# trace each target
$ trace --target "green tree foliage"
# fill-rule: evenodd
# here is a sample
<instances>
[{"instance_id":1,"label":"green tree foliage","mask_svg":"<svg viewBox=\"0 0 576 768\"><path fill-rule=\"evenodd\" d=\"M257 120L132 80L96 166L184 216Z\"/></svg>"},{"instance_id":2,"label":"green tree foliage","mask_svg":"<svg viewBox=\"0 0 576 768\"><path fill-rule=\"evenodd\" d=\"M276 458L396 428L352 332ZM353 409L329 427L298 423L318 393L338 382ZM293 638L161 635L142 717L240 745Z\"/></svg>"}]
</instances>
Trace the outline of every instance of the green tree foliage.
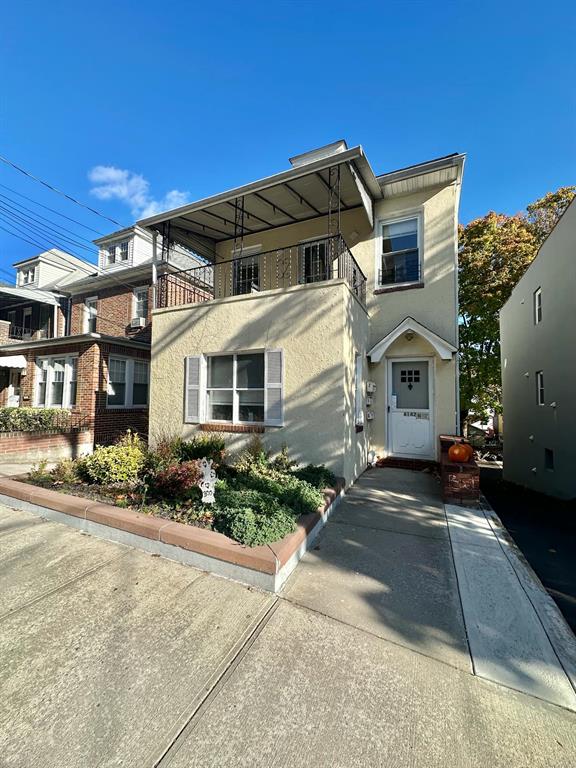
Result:
<instances>
[{"instance_id":1,"label":"green tree foliage","mask_svg":"<svg viewBox=\"0 0 576 768\"><path fill-rule=\"evenodd\" d=\"M499 412L501 407L501 387L499 321L499 311L509 297L513 288L535 256L540 246L575 195L576 187L564 187L528 205L527 212L509 216L492 212L459 228L459 302L460 324L460 386L462 419L469 421L487 416L490 411Z\"/></svg>"}]
</instances>

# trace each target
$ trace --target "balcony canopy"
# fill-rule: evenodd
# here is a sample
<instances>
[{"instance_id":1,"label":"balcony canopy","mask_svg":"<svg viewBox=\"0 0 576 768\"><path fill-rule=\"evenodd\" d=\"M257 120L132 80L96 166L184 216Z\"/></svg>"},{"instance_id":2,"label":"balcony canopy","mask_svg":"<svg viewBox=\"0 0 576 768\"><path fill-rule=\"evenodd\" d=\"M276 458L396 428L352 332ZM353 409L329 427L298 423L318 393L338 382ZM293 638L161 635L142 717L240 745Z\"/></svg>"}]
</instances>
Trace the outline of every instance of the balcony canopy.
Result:
<instances>
[{"instance_id":1,"label":"balcony canopy","mask_svg":"<svg viewBox=\"0 0 576 768\"><path fill-rule=\"evenodd\" d=\"M372 201L383 196L381 188L361 147L350 148L342 141L291 159L293 168L266 178L139 221L140 226L155 229L166 237L210 258L214 251L215 243L325 216L336 211L338 200L340 212L362 207L371 225L373 221Z\"/></svg>"},{"instance_id":2,"label":"balcony canopy","mask_svg":"<svg viewBox=\"0 0 576 768\"><path fill-rule=\"evenodd\" d=\"M59 306L59 301L57 296L50 292L34 288L33 289L22 287L0 285L0 308L4 309L13 306L25 303L40 303L55 306Z\"/></svg>"}]
</instances>

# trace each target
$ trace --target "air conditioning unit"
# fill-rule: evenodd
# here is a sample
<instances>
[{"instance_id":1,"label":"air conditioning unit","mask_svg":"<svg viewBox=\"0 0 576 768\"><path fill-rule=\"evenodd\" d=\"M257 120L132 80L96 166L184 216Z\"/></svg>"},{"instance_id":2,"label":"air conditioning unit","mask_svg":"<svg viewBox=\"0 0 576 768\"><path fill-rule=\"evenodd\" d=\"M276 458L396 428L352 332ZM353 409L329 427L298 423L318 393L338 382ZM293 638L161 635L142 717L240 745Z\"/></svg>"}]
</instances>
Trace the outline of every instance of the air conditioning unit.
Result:
<instances>
[{"instance_id":1,"label":"air conditioning unit","mask_svg":"<svg viewBox=\"0 0 576 768\"><path fill-rule=\"evenodd\" d=\"M375 393L376 391L376 386L375 382L370 381L366 381L366 392L369 393Z\"/></svg>"},{"instance_id":2,"label":"air conditioning unit","mask_svg":"<svg viewBox=\"0 0 576 768\"><path fill-rule=\"evenodd\" d=\"M132 318L130 325L131 328L141 328L145 327L146 322L145 318L141 317L135 317L137 318Z\"/></svg>"}]
</instances>

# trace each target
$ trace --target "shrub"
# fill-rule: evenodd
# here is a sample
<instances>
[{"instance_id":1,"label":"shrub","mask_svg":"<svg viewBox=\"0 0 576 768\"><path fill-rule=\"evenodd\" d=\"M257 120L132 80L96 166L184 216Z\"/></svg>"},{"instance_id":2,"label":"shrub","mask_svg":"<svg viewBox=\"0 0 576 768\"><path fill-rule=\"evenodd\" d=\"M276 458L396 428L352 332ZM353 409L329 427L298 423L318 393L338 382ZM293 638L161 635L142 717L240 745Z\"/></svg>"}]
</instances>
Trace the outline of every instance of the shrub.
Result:
<instances>
[{"instance_id":1,"label":"shrub","mask_svg":"<svg viewBox=\"0 0 576 768\"><path fill-rule=\"evenodd\" d=\"M144 467L146 454L144 444L138 435L128 431L115 445L104 447L98 445L93 453L77 462L79 472L91 482L106 485L118 483L130 483L137 482Z\"/></svg>"},{"instance_id":2,"label":"shrub","mask_svg":"<svg viewBox=\"0 0 576 768\"><path fill-rule=\"evenodd\" d=\"M47 484L51 484L52 480L50 472L47 469L47 460L40 460L37 465L33 465L28 473L28 477L31 482L40 485Z\"/></svg>"},{"instance_id":3,"label":"shrub","mask_svg":"<svg viewBox=\"0 0 576 768\"><path fill-rule=\"evenodd\" d=\"M49 473L52 481L55 484L72 484L77 483L80 479L76 462L71 459L61 459Z\"/></svg>"},{"instance_id":4,"label":"shrub","mask_svg":"<svg viewBox=\"0 0 576 768\"><path fill-rule=\"evenodd\" d=\"M184 498L190 495L193 489L197 489L199 495L198 484L202 476L199 461L186 461L179 464L173 464L158 472L154 477L152 481L153 490L155 494L164 498Z\"/></svg>"},{"instance_id":5,"label":"shrub","mask_svg":"<svg viewBox=\"0 0 576 768\"><path fill-rule=\"evenodd\" d=\"M54 429L64 429L68 427L70 423L70 413L67 409L45 408L19 407L4 407L0 409L0 432L21 431L30 432Z\"/></svg>"},{"instance_id":6,"label":"shrub","mask_svg":"<svg viewBox=\"0 0 576 768\"><path fill-rule=\"evenodd\" d=\"M292 475L282 473L266 468L262 471L258 471L258 468L253 466L250 471L239 476L239 481L246 486L263 492L276 498L279 503L290 508L298 514L314 513L324 500L323 494L307 482L299 479Z\"/></svg>"},{"instance_id":7,"label":"shrub","mask_svg":"<svg viewBox=\"0 0 576 768\"><path fill-rule=\"evenodd\" d=\"M328 487L334 487L337 479L335 475L323 465L315 465L309 464L306 466L293 471L293 476L308 483L314 487L321 490Z\"/></svg>"},{"instance_id":8,"label":"shrub","mask_svg":"<svg viewBox=\"0 0 576 768\"><path fill-rule=\"evenodd\" d=\"M224 461L225 455L225 442L223 437L217 433L205 433L195 436L191 441L182 441L180 457L181 461L190 461L203 458L212 459L214 465L218 466Z\"/></svg>"},{"instance_id":9,"label":"shrub","mask_svg":"<svg viewBox=\"0 0 576 768\"><path fill-rule=\"evenodd\" d=\"M282 448L280 453L269 462L270 467L278 471L288 473L293 469L297 462L289 458L288 449L285 444Z\"/></svg>"},{"instance_id":10,"label":"shrub","mask_svg":"<svg viewBox=\"0 0 576 768\"><path fill-rule=\"evenodd\" d=\"M288 510L278 505L276 510L269 514L260 514L250 507L216 509L215 513L214 526L217 530L247 546L257 546L276 541L295 530L295 520Z\"/></svg>"}]
</instances>

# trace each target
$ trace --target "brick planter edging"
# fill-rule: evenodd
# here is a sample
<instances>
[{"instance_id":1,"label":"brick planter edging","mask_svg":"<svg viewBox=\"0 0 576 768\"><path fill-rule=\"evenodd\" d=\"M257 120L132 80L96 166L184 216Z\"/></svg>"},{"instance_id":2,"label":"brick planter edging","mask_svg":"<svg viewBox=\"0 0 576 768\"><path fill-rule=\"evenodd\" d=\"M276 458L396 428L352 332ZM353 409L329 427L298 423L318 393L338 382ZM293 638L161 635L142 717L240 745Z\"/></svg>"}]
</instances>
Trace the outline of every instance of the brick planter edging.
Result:
<instances>
[{"instance_id":1,"label":"brick planter edging","mask_svg":"<svg viewBox=\"0 0 576 768\"><path fill-rule=\"evenodd\" d=\"M14 506L43 515L51 510L58 515L52 518L83 528L109 539L106 528L124 532L125 536L109 536L114 539L138 547L148 542L143 548L174 559L274 591L278 591L334 509L344 490L344 480L339 480L336 489L325 489L325 502L315 513L302 516L297 523L297 530L277 542L267 545L250 548L240 544L220 533L152 516L39 487L13 479L0 478L0 495L6 503L17 500L22 503ZM181 550L200 556L200 560L182 556ZM220 561L233 567L222 570L217 566ZM159 545L155 548L149 545L153 542Z\"/></svg>"}]
</instances>

